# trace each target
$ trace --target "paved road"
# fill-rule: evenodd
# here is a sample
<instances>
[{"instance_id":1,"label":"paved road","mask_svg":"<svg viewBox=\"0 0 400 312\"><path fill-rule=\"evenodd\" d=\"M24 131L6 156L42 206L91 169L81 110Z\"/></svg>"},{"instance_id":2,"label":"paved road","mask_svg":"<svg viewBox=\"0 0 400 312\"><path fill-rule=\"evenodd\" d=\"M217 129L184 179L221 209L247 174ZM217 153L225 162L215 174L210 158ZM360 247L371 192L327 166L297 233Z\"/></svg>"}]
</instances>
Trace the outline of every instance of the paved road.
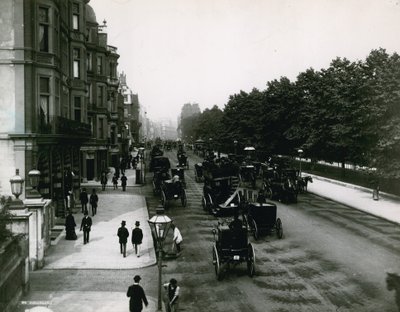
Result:
<instances>
[{"instance_id":1,"label":"paved road","mask_svg":"<svg viewBox=\"0 0 400 312\"><path fill-rule=\"evenodd\" d=\"M186 173L188 200L188 205L185 209L178 203L170 208L167 213L173 218L185 237L183 255L176 260L168 262L164 271L167 278L174 277L180 281L185 294L182 298L182 305L189 311L357 311L397 311L394 301L394 294L386 289L385 279L387 270L400 271L400 257L399 238L400 231L397 225L341 204L310 194L300 195L298 204L285 205L278 202L278 215L283 221L284 237L281 241L274 235L264 237L257 241L250 239L256 250L257 275L252 278L248 277L245 264L227 270L222 281L217 281L212 263L211 249L213 241L212 229L216 226L217 220L203 211L201 205L202 184L194 182L193 168ZM175 161L175 152L167 153ZM194 164L195 160L191 158L189 163Z\"/></svg>"},{"instance_id":2,"label":"paved road","mask_svg":"<svg viewBox=\"0 0 400 312\"><path fill-rule=\"evenodd\" d=\"M189 161L192 169L186 172L188 205L185 209L179 202L172 203L167 212L181 230L184 238L182 255L176 259L164 260L163 277L165 281L175 276L182 288L181 307L182 311L294 311L397 311L394 302L394 293L387 291L385 283L385 270L399 271L400 257L399 243L400 231L397 225L311 194L300 195L298 204L286 205L278 203L278 215L283 221L284 237L281 241L274 235L264 237L257 241L250 239L256 250L257 274L252 278L247 276L245 264L227 270L222 281L216 281L211 253L213 241L212 229L216 226L217 220L204 212L201 206L202 184L194 182L193 165L197 159L192 157ZM54 311L127 311L126 289L135 274L142 274L142 283L152 301L150 311L154 310L157 293L157 267L151 266L146 268L121 270L109 269L48 269L32 272L32 292L23 300L47 300L53 303ZM128 194L146 196L150 216L154 214L160 198L153 195L151 183L143 187L130 188ZM123 217L132 220L137 216L124 216L128 211L123 209L112 212L107 219L117 222ZM120 192L107 191L104 197L112 205ZM173 164L176 160L176 152L168 153ZM169 250L171 241L169 236L164 249ZM33 305L22 304L20 311ZM123 261L116 252L115 261ZM114 249L114 241L106 248ZM55 259L48 264L55 264L59 260ZM126 260L135 261L130 255ZM148 183L151 175L147 175ZM80 248L91 246L76 246Z\"/></svg>"}]
</instances>

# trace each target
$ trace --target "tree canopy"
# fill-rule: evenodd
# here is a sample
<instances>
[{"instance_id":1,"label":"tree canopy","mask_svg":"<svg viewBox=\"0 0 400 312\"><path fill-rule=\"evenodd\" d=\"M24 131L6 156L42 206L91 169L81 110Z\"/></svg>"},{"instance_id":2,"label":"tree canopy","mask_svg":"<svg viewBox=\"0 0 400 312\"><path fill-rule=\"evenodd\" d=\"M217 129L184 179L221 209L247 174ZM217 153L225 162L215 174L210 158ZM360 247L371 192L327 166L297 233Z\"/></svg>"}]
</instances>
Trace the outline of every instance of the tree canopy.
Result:
<instances>
[{"instance_id":1,"label":"tree canopy","mask_svg":"<svg viewBox=\"0 0 400 312\"><path fill-rule=\"evenodd\" d=\"M216 105L211 109L207 109L194 117L185 118L182 122L182 131L185 136L207 139L212 138L220 148L230 151L235 140L241 145L252 145L270 154L295 155L298 148L303 148L305 156L315 159L375 167L382 176L400 178L400 56L396 53L390 55L382 48L370 52L365 60L353 62L345 58L337 58L331 61L329 67L318 71L311 67L298 75L295 82L285 77L268 82L265 90L254 89L249 93L242 91L230 96L222 111Z\"/></svg>"}]
</instances>

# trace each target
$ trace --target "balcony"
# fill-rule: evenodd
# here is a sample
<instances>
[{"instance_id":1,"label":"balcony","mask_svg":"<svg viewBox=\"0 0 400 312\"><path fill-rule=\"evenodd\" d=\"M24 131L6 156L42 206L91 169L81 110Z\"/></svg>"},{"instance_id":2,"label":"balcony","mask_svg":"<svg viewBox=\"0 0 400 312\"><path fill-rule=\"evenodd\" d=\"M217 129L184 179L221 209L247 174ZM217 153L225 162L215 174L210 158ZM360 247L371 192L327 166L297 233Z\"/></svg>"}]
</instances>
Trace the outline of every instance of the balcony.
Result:
<instances>
[{"instance_id":1,"label":"balcony","mask_svg":"<svg viewBox=\"0 0 400 312\"><path fill-rule=\"evenodd\" d=\"M39 133L42 134L65 135L77 136L84 137L89 137L92 135L91 130L91 126L88 124L58 116L51 116L48 123L42 120L39 125Z\"/></svg>"}]
</instances>

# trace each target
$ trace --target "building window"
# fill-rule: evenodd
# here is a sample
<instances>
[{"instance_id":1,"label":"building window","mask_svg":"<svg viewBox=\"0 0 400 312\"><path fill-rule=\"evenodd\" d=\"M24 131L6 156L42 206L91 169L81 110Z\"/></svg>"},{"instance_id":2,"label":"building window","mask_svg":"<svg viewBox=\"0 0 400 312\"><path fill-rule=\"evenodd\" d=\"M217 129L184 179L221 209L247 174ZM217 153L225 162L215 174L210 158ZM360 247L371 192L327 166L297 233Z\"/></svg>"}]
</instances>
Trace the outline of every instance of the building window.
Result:
<instances>
[{"instance_id":1,"label":"building window","mask_svg":"<svg viewBox=\"0 0 400 312\"><path fill-rule=\"evenodd\" d=\"M73 59L74 57L73 66L73 72L74 78L80 78L80 49L76 48L75 48L73 50Z\"/></svg>"},{"instance_id":2,"label":"building window","mask_svg":"<svg viewBox=\"0 0 400 312\"><path fill-rule=\"evenodd\" d=\"M73 30L79 30L79 4L75 3L73 5L73 9L72 22Z\"/></svg>"},{"instance_id":3,"label":"building window","mask_svg":"<svg viewBox=\"0 0 400 312\"><path fill-rule=\"evenodd\" d=\"M57 78L55 78L54 86L55 100L54 106L55 108L55 115L58 115L61 110L60 103L60 80Z\"/></svg>"},{"instance_id":4,"label":"building window","mask_svg":"<svg viewBox=\"0 0 400 312\"><path fill-rule=\"evenodd\" d=\"M103 68L102 70L103 66L102 61L102 56L98 56L97 59L97 74L101 75L102 73L103 75Z\"/></svg>"},{"instance_id":5,"label":"building window","mask_svg":"<svg viewBox=\"0 0 400 312\"><path fill-rule=\"evenodd\" d=\"M91 83L88 86L88 90L89 104L93 104L93 87Z\"/></svg>"},{"instance_id":6,"label":"building window","mask_svg":"<svg viewBox=\"0 0 400 312\"><path fill-rule=\"evenodd\" d=\"M79 121L81 121L82 115L82 108L81 97L74 97L74 120Z\"/></svg>"},{"instance_id":7,"label":"building window","mask_svg":"<svg viewBox=\"0 0 400 312\"><path fill-rule=\"evenodd\" d=\"M116 138L116 127L114 126L112 126L110 132L110 138L111 144L115 145L117 143Z\"/></svg>"},{"instance_id":8,"label":"building window","mask_svg":"<svg viewBox=\"0 0 400 312\"><path fill-rule=\"evenodd\" d=\"M92 135L93 133L93 118L92 117L88 117L88 125L89 123L91 130Z\"/></svg>"},{"instance_id":9,"label":"building window","mask_svg":"<svg viewBox=\"0 0 400 312\"><path fill-rule=\"evenodd\" d=\"M50 106L49 108L50 102L49 104L50 95L49 78L44 77L40 77L39 81L40 87L39 85L40 91L40 120L42 125L45 125L50 123Z\"/></svg>"},{"instance_id":10,"label":"building window","mask_svg":"<svg viewBox=\"0 0 400 312\"><path fill-rule=\"evenodd\" d=\"M104 91L103 86L98 86L97 89L97 106L99 107L103 107Z\"/></svg>"},{"instance_id":11,"label":"building window","mask_svg":"<svg viewBox=\"0 0 400 312\"><path fill-rule=\"evenodd\" d=\"M58 12L56 10L54 13L54 25L53 29L54 33L53 39L54 37L53 47L53 53L59 56L59 49L60 41L59 28L60 26L59 21L60 21Z\"/></svg>"},{"instance_id":12,"label":"building window","mask_svg":"<svg viewBox=\"0 0 400 312\"><path fill-rule=\"evenodd\" d=\"M92 71L92 53L88 52L87 55L87 71Z\"/></svg>"},{"instance_id":13,"label":"building window","mask_svg":"<svg viewBox=\"0 0 400 312\"><path fill-rule=\"evenodd\" d=\"M39 50L42 52L49 52L49 9L47 8L39 7Z\"/></svg>"},{"instance_id":14,"label":"building window","mask_svg":"<svg viewBox=\"0 0 400 312\"><path fill-rule=\"evenodd\" d=\"M104 139L105 137L104 119L105 118L99 118L98 127L98 138L100 139Z\"/></svg>"}]
</instances>

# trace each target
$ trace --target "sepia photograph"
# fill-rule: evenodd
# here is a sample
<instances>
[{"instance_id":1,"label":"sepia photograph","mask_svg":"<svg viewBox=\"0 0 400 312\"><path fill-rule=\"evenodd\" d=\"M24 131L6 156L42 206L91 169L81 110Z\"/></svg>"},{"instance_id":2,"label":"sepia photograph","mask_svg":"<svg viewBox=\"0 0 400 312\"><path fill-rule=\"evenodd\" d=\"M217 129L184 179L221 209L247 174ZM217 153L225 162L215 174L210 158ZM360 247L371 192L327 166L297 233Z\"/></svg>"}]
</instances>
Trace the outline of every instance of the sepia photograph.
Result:
<instances>
[{"instance_id":1,"label":"sepia photograph","mask_svg":"<svg viewBox=\"0 0 400 312\"><path fill-rule=\"evenodd\" d=\"M400 0L0 0L0 265L0 312L135 312L146 311L185 312L400 312Z\"/></svg>"}]
</instances>

